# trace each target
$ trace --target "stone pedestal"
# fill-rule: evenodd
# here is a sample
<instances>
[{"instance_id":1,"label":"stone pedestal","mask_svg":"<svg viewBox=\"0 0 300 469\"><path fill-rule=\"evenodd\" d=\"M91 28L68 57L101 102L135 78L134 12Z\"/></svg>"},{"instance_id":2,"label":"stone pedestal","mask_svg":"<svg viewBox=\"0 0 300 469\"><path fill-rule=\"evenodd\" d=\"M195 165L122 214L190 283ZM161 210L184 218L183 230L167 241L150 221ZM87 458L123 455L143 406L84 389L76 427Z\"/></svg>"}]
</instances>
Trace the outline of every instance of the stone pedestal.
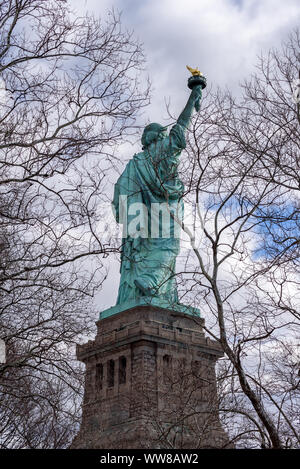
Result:
<instances>
[{"instance_id":1,"label":"stone pedestal","mask_svg":"<svg viewBox=\"0 0 300 469\"><path fill-rule=\"evenodd\" d=\"M95 340L77 347L77 358L86 364L86 378L81 427L70 448L97 448L109 449L132 448L154 449L165 448L224 448L228 442L228 438L221 426L218 417L215 375L215 364L217 359L223 355L218 343L206 338L202 330L203 319L153 306L147 305L132 308L101 320L97 322L98 333Z\"/></svg>"}]
</instances>

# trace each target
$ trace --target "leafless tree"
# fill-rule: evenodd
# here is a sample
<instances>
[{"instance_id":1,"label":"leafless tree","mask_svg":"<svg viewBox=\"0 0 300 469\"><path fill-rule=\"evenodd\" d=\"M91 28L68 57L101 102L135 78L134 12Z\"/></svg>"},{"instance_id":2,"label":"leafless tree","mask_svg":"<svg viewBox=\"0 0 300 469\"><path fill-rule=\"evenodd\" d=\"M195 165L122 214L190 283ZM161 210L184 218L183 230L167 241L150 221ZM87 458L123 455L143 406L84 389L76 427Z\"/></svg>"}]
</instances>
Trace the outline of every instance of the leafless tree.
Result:
<instances>
[{"instance_id":1,"label":"leafless tree","mask_svg":"<svg viewBox=\"0 0 300 469\"><path fill-rule=\"evenodd\" d=\"M106 276L101 259L117 249L102 238L105 213L103 206L107 196L106 178L108 170L116 164L115 152L118 144L133 135L139 111L148 103L149 84L143 74L144 56L140 45L131 33L122 29L119 15L112 10L106 18L97 19L92 16L77 17L70 9L67 2L62 0L4 0L0 6L0 235L1 242L0 279L0 337L6 342L7 360L0 368L1 404L0 445L4 448L42 448L67 447L76 431L82 387L82 369L73 359L75 342L91 333L95 316L88 301Z\"/></svg>"},{"instance_id":2,"label":"leafless tree","mask_svg":"<svg viewBox=\"0 0 300 469\"><path fill-rule=\"evenodd\" d=\"M202 101L202 109L195 119L190 133L187 156L183 161L182 174L186 187L186 199L193 208L193 222L184 226L185 235L191 243L192 250L183 252L181 282L182 302L191 297L206 318L206 329L221 345L227 358L220 368L221 389L224 399L221 405L223 420L236 444L248 447L281 448L297 447L299 443L296 404L299 394L299 360L296 349L296 336L299 323L299 277L299 164L299 104L293 96L293 84L299 75L299 31L295 31L281 50L271 52L259 60L257 73L244 83L242 99L235 98L228 92L212 92Z\"/></svg>"}]
</instances>

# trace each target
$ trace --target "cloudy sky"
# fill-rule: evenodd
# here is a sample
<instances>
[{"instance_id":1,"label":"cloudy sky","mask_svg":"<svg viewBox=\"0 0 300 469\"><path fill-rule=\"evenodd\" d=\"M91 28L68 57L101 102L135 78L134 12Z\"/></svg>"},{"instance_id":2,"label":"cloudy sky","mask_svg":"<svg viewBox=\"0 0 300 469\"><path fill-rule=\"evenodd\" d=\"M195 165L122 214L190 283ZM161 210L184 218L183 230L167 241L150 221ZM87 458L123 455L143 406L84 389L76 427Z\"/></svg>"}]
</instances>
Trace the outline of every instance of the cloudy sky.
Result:
<instances>
[{"instance_id":1,"label":"cloudy sky","mask_svg":"<svg viewBox=\"0 0 300 469\"><path fill-rule=\"evenodd\" d=\"M81 13L84 9L91 11L96 15L101 15L112 7L122 12L123 25L133 30L144 45L148 63L148 72L153 85L153 94L152 105L146 110L150 121L160 120L167 115L164 111L164 99L171 100L174 111L179 113L188 93L186 82L189 72L185 69L186 64L197 67L206 75L208 82L214 85L227 86L233 91L238 92L239 82L254 70L256 55L278 45L300 21L300 0L226 0L74 0L70 3Z\"/></svg>"},{"instance_id":2,"label":"cloudy sky","mask_svg":"<svg viewBox=\"0 0 300 469\"><path fill-rule=\"evenodd\" d=\"M171 109L176 115L182 110L189 93L186 83L189 73L185 68L187 64L193 67L198 66L212 86L226 86L235 94L239 94L239 83L245 78L255 71L256 56L273 47L277 47L300 22L300 0L224 0L70 0L72 7L80 14L87 10L100 17L112 7L122 12L122 21L125 28L132 29L143 44L147 59L148 73L152 82L152 103L146 110L148 120L166 123L165 101L171 101ZM111 279L97 297L97 303L100 310L113 305L117 294L118 282L117 278L118 264L111 262Z\"/></svg>"}]
</instances>

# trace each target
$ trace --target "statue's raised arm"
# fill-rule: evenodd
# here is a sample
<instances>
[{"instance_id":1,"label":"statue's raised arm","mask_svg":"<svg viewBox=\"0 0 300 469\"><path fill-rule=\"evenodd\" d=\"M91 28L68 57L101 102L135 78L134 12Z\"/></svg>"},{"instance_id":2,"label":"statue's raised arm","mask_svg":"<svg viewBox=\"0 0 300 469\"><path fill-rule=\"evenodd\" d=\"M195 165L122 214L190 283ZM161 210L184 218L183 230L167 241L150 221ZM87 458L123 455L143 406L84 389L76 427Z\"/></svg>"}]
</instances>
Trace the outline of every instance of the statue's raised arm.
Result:
<instances>
[{"instance_id":1,"label":"statue's raised arm","mask_svg":"<svg viewBox=\"0 0 300 469\"><path fill-rule=\"evenodd\" d=\"M192 74L188 81L188 86L192 91L189 98L187 103L184 109L178 118L177 123L186 128L189 126L189 125L193 110L193 107L198 112L200 108L200 100L202 96L202 91L206 86L206 80L202 73L197 69L193 69L187 65L187 68Z\"/></svg>"}]
</instances>

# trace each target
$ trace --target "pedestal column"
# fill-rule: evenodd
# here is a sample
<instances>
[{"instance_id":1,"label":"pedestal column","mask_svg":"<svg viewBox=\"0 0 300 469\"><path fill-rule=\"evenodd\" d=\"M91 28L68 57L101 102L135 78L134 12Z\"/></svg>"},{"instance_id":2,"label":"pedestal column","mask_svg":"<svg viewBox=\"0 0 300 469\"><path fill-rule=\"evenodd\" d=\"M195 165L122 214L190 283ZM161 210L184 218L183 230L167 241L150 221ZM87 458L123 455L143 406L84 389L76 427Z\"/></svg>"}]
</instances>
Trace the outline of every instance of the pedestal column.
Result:
<instances>
[{"instance_id":1,"label":"pedestal column","mask_svg":"<svg viewBox=\"0 0 300 469\"><path fill-rule=\"evenodd\" d=\"M86 377L81 429L72 444L71 448L145 448L149 449L167 448L171 438L175 448L225 448L229 439L220 424L218 415L215 367L216 360L223 355L218 343L205 337L202 329L203 319L194 318L190 315L150 305L134 307L108 317L97 322L98 331L95 340L77 347L77 358L86 364Z\"/></svg>"}]
</instances>

